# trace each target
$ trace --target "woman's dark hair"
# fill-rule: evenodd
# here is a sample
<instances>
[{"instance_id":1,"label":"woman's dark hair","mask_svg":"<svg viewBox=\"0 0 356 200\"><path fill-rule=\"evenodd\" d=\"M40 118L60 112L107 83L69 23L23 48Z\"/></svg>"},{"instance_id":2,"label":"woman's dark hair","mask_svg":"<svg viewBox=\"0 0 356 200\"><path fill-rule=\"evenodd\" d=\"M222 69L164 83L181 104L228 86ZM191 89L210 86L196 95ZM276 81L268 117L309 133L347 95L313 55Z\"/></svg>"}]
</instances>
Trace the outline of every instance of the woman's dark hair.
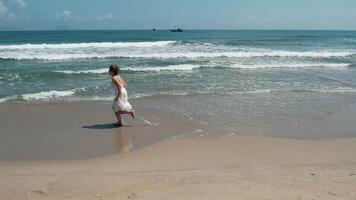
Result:
<instances>
[{"instance_id":1,"label":"woman's dark hair","mask_svg":"<svg viewBox=\"0 0 356 200\"><path fill-rule=\"evenodd\" d=\"M110 72L114 72L113 73L115 76L119 74L120 70L119 66L115 64L112 64L109 69Z\"/></svg>"}]
</instances>

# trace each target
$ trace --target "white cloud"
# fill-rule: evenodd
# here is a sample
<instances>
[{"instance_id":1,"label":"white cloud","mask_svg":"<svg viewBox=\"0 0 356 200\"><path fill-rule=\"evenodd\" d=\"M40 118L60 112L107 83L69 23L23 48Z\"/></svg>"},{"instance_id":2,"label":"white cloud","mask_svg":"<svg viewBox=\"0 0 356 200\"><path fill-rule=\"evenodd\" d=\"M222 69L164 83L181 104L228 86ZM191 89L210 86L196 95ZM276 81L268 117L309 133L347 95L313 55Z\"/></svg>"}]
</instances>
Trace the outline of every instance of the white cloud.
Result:
<instances>
[{"instance_id":1,"label":"white cloud","mask_svg":"<svg viewBox=\"0 0 356 200\"><path fill-rule=\"evenodd\" d=\"M67 17L71 17L71 15L72 15L70 11L66 10L65 10L62 12L62 16Z\"/></svg>"},{"instance_id":2,"label":"white cloud","mask_svg":"<svg viewBox=\"0 0 356 200\"><path fill-rule=\"evenodd\" d=\"M22 0L12 0L13 4L15 4L17 7L22 9L26 7L26 3Z\"/></svg>"},{"instance_id":3,"label":"white cloud","mask_svg":"<svg viewBox=\"0 0 356 200\"><path fill-rule=\"evenodd\" d=\"M0 1L0 20L3 19L5 20L18 19L21 17L21 12L17 13L17 15L16 15L11 11L8 8L3 2L4 1ZM22 0L12 0L12 3L17 7L21 9L23 9L26 5L24 1Z\"/></svg>"},{"instance_id":4,"label":"white cloud","mask_svg":"<svg viewBox=\"0 0 356 200\"><path fill-rule=\"evenodd\" d=\"M99 20L104 20L113 19L113 17L111 13L109 13L104 16L100 16L95 19Z\"/></svg>"},{"instance_id":5,"label":"white cloud","mask_svg":"<svg viewBox=\"0 0 356 200\"><path fill-rule=\"evenodd\" d=\"M68 10L65 10L60 13L56 13L56 15L55 15L57 19L66 20L70 19L71 17L72 19L72 12Z\"/></svg>"},{"instance_id":6,"label":"white cloud","mask_svg":"<svg viewBox=\"0 0 356 200\"><path fill-rule=\"evenodd\" d=\"M110 13L106 15L107 20L108 19L112 19L113 17L111 13Z\"/></svg>"},{"instance_id":7,"label":"white cloud","mask_svg":"<svg viewBox=\"0 0 356 200\"><path fill-rule=\"evenodd\" d=\"M0 1L0 19L6 18L8 15L9 14L8 11L7 7L4 5L2 1Z\"/></svg>"}]
</instances>

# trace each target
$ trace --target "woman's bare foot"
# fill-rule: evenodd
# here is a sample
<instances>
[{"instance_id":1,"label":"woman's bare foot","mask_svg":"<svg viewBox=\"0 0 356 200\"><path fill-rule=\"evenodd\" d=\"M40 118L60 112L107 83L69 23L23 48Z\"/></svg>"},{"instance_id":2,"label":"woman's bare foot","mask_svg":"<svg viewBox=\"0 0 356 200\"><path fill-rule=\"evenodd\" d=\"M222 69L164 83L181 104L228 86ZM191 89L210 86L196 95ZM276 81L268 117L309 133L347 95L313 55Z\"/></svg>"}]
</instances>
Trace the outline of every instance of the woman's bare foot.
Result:
<instances>
[{"instance_id":1,"label":"woman's bare foot","mask_svg":"<svg viewBox=\"0 0 356 200\"><path fill-rule=\"evenodd\" d=\"M135 119L135 111L133 110L132 109L131 114L132 118Z\"/></svg>"},{"instance_id":2,"label":"woman's bare foot","mask_svg":"<svg viewBox=\"0 0 356 200\"><path fill-rule=\"evenodd\" d=\"M115 123L113 124L118 127L122 127L124 125L120 122Z\"/></svg>"}]
</instances>

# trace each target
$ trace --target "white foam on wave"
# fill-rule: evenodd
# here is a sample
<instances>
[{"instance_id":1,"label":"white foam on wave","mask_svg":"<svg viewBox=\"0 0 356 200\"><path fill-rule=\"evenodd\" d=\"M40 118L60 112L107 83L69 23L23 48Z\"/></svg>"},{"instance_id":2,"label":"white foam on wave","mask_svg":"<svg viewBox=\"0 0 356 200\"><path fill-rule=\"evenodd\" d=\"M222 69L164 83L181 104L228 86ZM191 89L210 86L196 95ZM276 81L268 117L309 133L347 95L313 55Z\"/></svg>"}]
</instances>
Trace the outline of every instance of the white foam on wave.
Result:
<instances>
[{"instance_id":1,"label":"white foam on wave","mask_svg":"<svg viewBox=\"0 0 356 200\"><path fill-rule=\"evenodd\" d=\"M54 70L54 72L68 74L101 74L108 73L108 68L103 68L101 69L97 69L81 70L76 71L68 70Z\"/></svg>"},{"instance_id":2,"label":"white foam on wave","mask_svg":"<svg viewBox=\"0 0 356 200\"><path fill-rule=\"evenodd\" d=\"M308 92L327 93L354 93L356 92L356 88L346 87L335 87L337 88L323 89L315 89L311 88L299 89L289 89L281 90L259 89L252 91L245 91L241 93L258 94L268 93L291 92Z\"/></svg>"},{"instance_id":3,"label":"white foam on wave","mask_svg":"<svg viewBox=\"0 0 356 200\"><path fill-rule=\"evenodd\" d=\"M15 99L18 97L15 95L11 96L9 96L4 98L0 98L0 103L1 103L11 100Z\"/></svg>"},{"instance_id":4,"label":"white foam on wave","mask_svg":"<svg viewBox=\"0 0 356 200\"><path fill-rule=\"evenodd\" d=\"M338 68L343 68L351 66L351 64L349 63L279 63L275 64L255 64L251 65L241 64L235 64L231 66L232 68L251 69L273 68L299 68L318 67Z\"/></svg>"},{"instance_id":5,"label":"white foam on wave","mask_svg":"<svg viewBox=\"0 0 356 200\"><path fill-rule=\"evenodd\" d=\"M231 68L252 69L273 68L300 68L317 67L338 68L343 68L351 66L351 64L349 63L281 63L277 64L255 64L251 65L241 64L234 64L230 66L228 64L227 67ZM201 68L212 68L215 66L209 65L202 65L186 64L182 64L180 65L172 65L161 67L153 67L131 68L123 68L123 70L134 71L188 71Z\"/></svg>"},{"instance_id":6,"label":"white foam on wave","mask_svg":"<svg viewBox=\"0 0 356 200\"><path fill-rule=\"evenodd\" d=\"M246 52L242 51L238 52L198 52L194 51L182 52L159 52L155 53L137 52L127 52L123 51L117 52L113 51L103 52L104 53L86 52L71 53L51 52L36 53L30 52L14 52L6 52L0 53L0 58L5 59L28 60L34 59L41 60L65 60L72 59L101 58L136 58L159 59L189 58L191 59L198 58L217 58L221 57L240 58L267 57L308 57L315 58L344 57L353 56L355 52L346 51L340 52L320 51L322 52L311 51L303 52L281 51L266 51Z\"/></svg>"},{"instance_id":7,"label":"white foam on wave","mask_svg":"<svg viewBox=\"0 0 356 200\"><path fill-rule=\"evenodd\" d=\"M328 93L352 93L356 92L356 89L355 88L347 87L338 87L340 88L330 89L310 89L309 91L313 92Z\"/></svg>"},{"instance_id":8,"label":"white foam on wave","mask_svg":"<svg viewBox=\"0 0 356 200\"><path fill-rule=\"evenodd\" d=\"M127 67L121 68L121 70L126 71L144 72L147 71L187 71L202 67L200 65L184 64L180 64L178 65L170 65L162 67ZM103 68L99 69L79 70L78 71L66 70L54 70L54 72L68 74L104 74L108 73L108 68Z\"/></svg>"},{"instance_id":9,"label":"white foam on wave","mask_svg":"<svg viewBox=\"0 0 356 200\"><path fill-rule=\"evenodd\" d=\"M133 47L152 47L167 46L167 45L175 43L175 41L153 41L151 42L104 42L82 43L73 43L51 44L30 44L8 45L0 45L0 49L9 50L22 50L41 49L65 49L86 48L112 48Z\"/></svg>"},{"instance_id":10,"label":"white foam on wave","mask_svg":"<svg viewBox=\"0 0 356 200\"><path fill-rule=\"evenodd\" d=\"M158 96L178 96L201 95L216 94L227 95L250 94L254 94L258 95L259 94L278 93L283 92L283 93L290 92L306 92L329 93L343 93L341 94L350 93L356 93L356 88L346 87L336 87L338 88L322 89L312 89L314 88L306 89L288 89L282 90L264 89L260 89L244 91L226 92L222 92L202 91L186 92L170 91L166 91L151 93L131 94L129 99L135 99L148 98ZM76 91L80 89L72 89L74 90L60 91L52 91L33 93L30 94L14 95L3 98L0 98L0 103L2 103L11 100L35 100L50 101L60 97L65 97L74 95ZM78 96L78 97L67 99L70 101L110 101L114 98L111 96L94 96L82 97Z\"/></svg>"},{"instance_id":11,"label":"white foam on wave","mask_svg":"<svg viewBox=\"0 0 356 200\"><path fill-rule=\"evenodd\" d=\"M179 65L170 65L162 67L151 67L133 68L123 68L123 70L134 71L188 71L202 67L200 65L186 64L181 64Z\"/></svg>"},{"instance_id":12,"label":"white foam on wave","mask_svg":"<svg viewBox=\"0 0 356 200\"><path fill-rule=\"evenodd\" d=\"M21 95L22 99L27 100L36 100L51 99L60 97L69 96L75 94L75 90L59 91L51 90L53 91L47 91L35 93L27 94L23 94Z\"/></svg>"},{"instance_id":13,"label":"white foam on wave","mask_svg":"<svg viewBox=\"0 0 356 200\"><path fill-rule=\"evenodd\" d=\"M337 87L339 88L327 89L302 89L298 90L294 89L279 90L269 89L260 89L243 91L225 92L218 92L204 91L184 92L166 91L162 92L150 93L146 93L130 95L130 98L137 99L153 97L158 96L179 96L200 95L214 94L229 95L250 94L256 94L254 95L262 94L277 93L284 92L282 93L289 92L308 92L329 93L356 93L356 89L355 88L345 87Z\"/></svg>"},{"instance_id":14,"label":"white foam on wave","mask_svg":"<svg viewBox=\"0 0 356 200\"><path fill-rule=\"evenodd\" d=\"M58 91L54 90L48 91L41 91L43 92L24 94L14 95L3 98L0 99L0 103L2 103L11 100L49 100L61 97L69 96L74 95L77 90L80 90L78 89L72 89L74 90Z\"/></svg>"},{"instance_id":15,"label":"white foam on wave","mask_svg":"<svg viewBox=\"0 0 356 200\"><path fill-rule=\"evenodd\" d=\"M352 65L349 63L281 63L277 64L255 64L251 65L243 64L234 64L229 66L227 65L228 68L253 69L276 68L300 68L317 67L340 68L344 68ZM183 64L179 64L177 65L171 65L159 67L125 67L120 70L125 71L146 72L175 71L190 71L195 69L204 68L215 67L213 66L205 65ZM73 71L74 70L54 70L53 72L68 74L104 74L108 73L108 68L102 68L98 69L93 69Z\"/></svg>"},{"instance_id":16,"label":"white foam on wave","mask_svg":"<svg viewBox=\"0 0 356 200\"><path fill-rule=\"evenodd\" d=\"M155 58L206 58L229 57L244 58L257 57L345 57L350 56L354 54L353 52L315 52L311 51L307 52L301 52L279 51L267 51L265 52L189 52L165 53L155 54L127 55L122 57L132 57Z\"/></svg>"},{"instance_id":17,"label":"white foam on wave","mask_svg":"<svg viewBox=\"0 0 356 200\"><path fill-rule=\"evenodd\" d=\"M167 91L163 91L161 92L150 93L146 93L134 94L129 96L130 99L138 99L151 97L163 95L166 96L186 96L192 94L198 94L199 92L194 93L186 92Z\"/></svg>"}]
</instances>

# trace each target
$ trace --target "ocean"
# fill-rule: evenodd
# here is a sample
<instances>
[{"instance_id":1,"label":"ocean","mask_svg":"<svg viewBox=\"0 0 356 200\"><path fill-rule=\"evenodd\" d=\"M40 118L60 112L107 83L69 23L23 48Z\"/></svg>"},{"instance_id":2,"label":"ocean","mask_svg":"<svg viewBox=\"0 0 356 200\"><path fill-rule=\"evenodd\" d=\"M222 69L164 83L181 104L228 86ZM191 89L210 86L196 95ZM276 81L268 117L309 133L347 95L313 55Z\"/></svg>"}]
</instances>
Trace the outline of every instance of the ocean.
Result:
<instances>
[{"instance_id":1,"label":"ocean","mask_svg":"<svg viewBox=\"0 0 356 200\"><path fill-rule=\"evenodd\" d=\"M341 112L356 101L356 31L278 31L256 30L187 30L182 33L172 33L166 30L152 31L145 30L131 31L116 31L28 31L0 32L0 103L18 101L42 103L52 102L109 101L113 100L113 89L107 71L110 64L118 64L121 68L121 74L128 84L129 99L135 103L191 117L196 116L207 126L207 130L224 126L225 133L246 132L268 132L270 127L284 127L297 126L311 120L320 121L335 113ZM349 132L345 136L356 135Z\"/></svg>"}]
</instances>

